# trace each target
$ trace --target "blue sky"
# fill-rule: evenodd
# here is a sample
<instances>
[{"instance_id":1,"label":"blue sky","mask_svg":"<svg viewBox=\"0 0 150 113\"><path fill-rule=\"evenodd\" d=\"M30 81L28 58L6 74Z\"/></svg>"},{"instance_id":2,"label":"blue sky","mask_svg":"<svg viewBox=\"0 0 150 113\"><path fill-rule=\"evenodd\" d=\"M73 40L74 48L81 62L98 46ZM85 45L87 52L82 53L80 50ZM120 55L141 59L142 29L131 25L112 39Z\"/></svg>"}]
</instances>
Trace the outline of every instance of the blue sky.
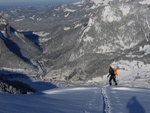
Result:
<instances>
[{"instance_id":1,"label":"blue sky","mask_svg":"<svg viewBox=\"0 0 150 113\"><path fill-rule=\"evenodd\" d=\"M76 2L81 0L0 0L0 6L28 6L26 5L31 6L37 6L35 5L40 6L41 4L41 6L45 5L54 6L52 5L66 4Z\"/></svg>"},{"instance_id":2,"label":"blue sky","mask_svg":"<svg viewBox=\"0 0 150 113\"><path fill-rule=\"evenodd\" d=\"M73 1L71 2L78 1L80 0L0 0L0 4L4 4L17 3L24 3L29 2L27 3L34 2L42 2L40 3L45 2L67 2L71 1L69 2Z\"/></svg>"}]
</instances>

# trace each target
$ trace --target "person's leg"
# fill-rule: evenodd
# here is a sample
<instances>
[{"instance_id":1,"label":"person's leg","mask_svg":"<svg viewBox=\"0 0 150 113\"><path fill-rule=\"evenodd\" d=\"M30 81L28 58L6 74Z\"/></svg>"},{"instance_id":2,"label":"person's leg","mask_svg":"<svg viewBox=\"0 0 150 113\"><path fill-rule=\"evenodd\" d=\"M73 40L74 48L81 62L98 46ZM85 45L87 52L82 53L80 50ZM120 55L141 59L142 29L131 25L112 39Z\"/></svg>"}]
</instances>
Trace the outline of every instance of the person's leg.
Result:
<instances>
[{"instance_id":1,"label":"person's leg","mask_svg":"<svg viewBox=\"0 0 150 113\"><path fill-rule=\"evenodd\" d=\"M112 76L110 76L109 81L109 85L112 85L111 80L112 82L113 77L112 79Z\"/></svg>"},{"instance_id":2,"label":"person's leg","mask_svg":"<svg viewBox=\"0 0 150 113\"><path fill-rule=\"evenodd\" d=\"M113 80L115 83L115 85L118 85L116 79L116 75L115 77L114 75Z\"/></svg>"}]
</instances>

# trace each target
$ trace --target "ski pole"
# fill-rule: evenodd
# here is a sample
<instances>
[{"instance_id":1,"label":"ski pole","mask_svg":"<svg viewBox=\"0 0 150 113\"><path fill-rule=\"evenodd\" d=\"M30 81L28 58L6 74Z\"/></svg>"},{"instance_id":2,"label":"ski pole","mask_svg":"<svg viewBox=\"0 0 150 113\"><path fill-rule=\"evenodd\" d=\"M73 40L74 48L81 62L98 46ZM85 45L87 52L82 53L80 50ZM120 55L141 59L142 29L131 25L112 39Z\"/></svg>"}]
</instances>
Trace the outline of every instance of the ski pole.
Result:
<instances>
[{"instance_id":1,"label":"ski pole","mask_svg":"<svg viewBox=\"0 0 150 113\"><path fill-rule=\"evenodd\" d=\"M108 84L108 77L107 75L106 84L107 86Z\"/></svg>"}]
</instances>

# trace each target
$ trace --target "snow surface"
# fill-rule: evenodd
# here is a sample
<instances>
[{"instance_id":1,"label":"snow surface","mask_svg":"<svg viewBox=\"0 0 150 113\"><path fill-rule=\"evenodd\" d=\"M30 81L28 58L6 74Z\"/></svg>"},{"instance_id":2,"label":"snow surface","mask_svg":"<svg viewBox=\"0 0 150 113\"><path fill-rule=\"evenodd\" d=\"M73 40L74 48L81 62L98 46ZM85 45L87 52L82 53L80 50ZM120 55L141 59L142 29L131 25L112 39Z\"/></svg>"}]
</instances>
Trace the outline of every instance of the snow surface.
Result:
<instances>
[{"instance_id":1,"label":"snow surface","mask_svg":"<svg viewBox=\"0 0 150 113\"><path fill-rule=\"evenodd\" d=\"M17 19L14 21L18 22L24 20L24 18L20 18L22 19Z\"/></svg>"},{"instance_id":2,"label":"snow surface","mask_svg":"<svg viewBox=\"0 0 150 113\"><path fill-rule=\"evenodd\" d=\"M123 16L127 16L127 14L128 14L130 10L130 6L125 5L121 5L123 6L120 6L120 10L122 11Z\"/></svg>"},{"instance_id":3,"label":"snow surface","mask_svg":"<svg viewBox=\"0 0 150 113\"><path fill-rule=\"evenodd\" d=\"M41 32L33 32L34 34L39 36L42 37L48 36L50 33L44 33L44 31L39 31Z\"/></svg>"},{"instance_id":4,"label":"snow surface","mask_svg":"<svg viewBox=\"0 0 150 113\"><path fill-rule=\"evenodd\" d=\"M67 8L66 9L65 7L64 12L76 12L76 10Z\"/></svg>"},{"instance_id":5,"label":"snow surface","mask_svg":"<svg viewBox=\"0 0 150 113\"><path fill-rule=\"evenodd\" d=\"M83 37L83 41L88 42L93 42L94 38L87 35L84 39Z\"/></svg>"},{"instance_id":6,"label":"snow surface","mask_svg":"<svg viewBox=\"0 0 150 113\"><path fill-rule=\"evenodd\" d=\"M140 47L139 50L140 51L144 51L144 55L146 55L150 54L150 45L144 45L144 47Z\"/></svg>"},{"instance_id":7,"label":"snow surface","mask_svg":"<svg viewBox=\"0 0 150 113\"><path fill-rule=\"evenodd\" d=\"M119 80L120 84L123 84L127 86L136 87L146 87L150 88L149 79L150 81L150 65L148 64L143 63L145 62L139 61L134 60L134 61L121 60L117 62L113 62L112 66L114 66L118 67L118 71L119 75L117 78Z\"/></svg>"},{"instance_id":8,"label":"snow surface","mask_svg":"<svg viewBox=\"0 0 150 113\"><path fill-rule=\"evenodd\" d=\"M59 88L48 90L34 94L28 95L16 95L12 94L0 93L0 113L149 113L150 111L150 106L149 108L150 102L149 100L150 96L150 89L141 89L135 88L121 87L93 86L89 87L85 86L86 87L75 87L63 88Z\"/></svg>"},{"instance_id":9,"label":"snow surface","mask_svg":"<svg viewBox=\"0 0 150 113\"><path fill-rule=\"evenodd\" d=\"M80 26L82 26L82 24L76 24L74 28L76 28Z\"/></svg>"},{"instance_id":10,"label":"snow surface","mask_svg":"<svg viewBox=\"0 0 150 113\"><path fill-rule=\"evenodd\" d=\"M114 0L91 0L97 5L99 4L104 5L108 5L109 2Z\"/></svg>"},{"instance_id":11,"label":"snow surface","mask_svg":"<svg viewBox=\"0 0 150 113\"><path fill-rule=\"evenodd\" d=\"M111 22L116 21L120 21L121 19L121 17L120 16L116 16L115 12L114 11L110 6L106 6L103 11L102 14L102 20L105 21Z\"/></svg>"},{"instance_id":12,"label":"snow surface","mask_svg":"<svg viewBox=\"0 0 150 113\"><path fill-rule=\"evenodd\" d=\"M143 45L145 46L140 46L139 49L139 54L141 52L143 54L137 55L133 55L135 54L131 52L125 56L129 57L136 58L134 57L141 58L149 54L150 54L150 45Z\"/></svg>"},{"instance_id":13,"label":"snow surface","mask_svg":"<svg viewBox=\"0 0 150 113\"><path fill-rule=\"evenodd\" d=\"M1 18L0 19L0 25L7 25L7 21L5 19Z\"/></svg>"},{"instance_id":14,"label":"snow surface","mask_svg":"<svg viewBox=\"0 0 150 113\"><path fill-rule=\"evenodd\" d=\"M68 13L63 17L68 17L70 15L70 11L69 13Z\"/></svg>"},{"instance_id":15,"label":"snow surface","mask_svg":"<svg viewBox=\"0 0 150 113\"><path fill-rule=\"evenodd\" d=\"M139 3L145 5L145 4L149 5L150 3L150 1L148 0L142 0L144 1L140 1Z\"/></svg>"},{"instance_id":16,"label":"snow surface","mask_svg":"<svg viewBox=\"0 0 150 113\"><path fill-rule=\"evenodd\" d=\"M140 61L135 61L137 60L132 61L124 60L119 60L121 61L113 62L111 65L112 67L117 68L118 74L118 76L116 78L118 82L119 85L124 86L135 87L150 88L150 64L145 64L144 62ZM97 77L92 79L87 82L88 84L92 83L91 84L101 83L100 84L104 85L108 84L108 80L107 75L109 74L107 74L102 77Z\"/></svg>"},{"instance_id":17,"label":"snow surface","mask_svg":"<svg viewBox=\"0 0 150 113\"><path fill-rule=\"evenodd\" d=\"M70 29L70 27L64 27L65 32L66 31Z\"/></svg>"}]
</instances>

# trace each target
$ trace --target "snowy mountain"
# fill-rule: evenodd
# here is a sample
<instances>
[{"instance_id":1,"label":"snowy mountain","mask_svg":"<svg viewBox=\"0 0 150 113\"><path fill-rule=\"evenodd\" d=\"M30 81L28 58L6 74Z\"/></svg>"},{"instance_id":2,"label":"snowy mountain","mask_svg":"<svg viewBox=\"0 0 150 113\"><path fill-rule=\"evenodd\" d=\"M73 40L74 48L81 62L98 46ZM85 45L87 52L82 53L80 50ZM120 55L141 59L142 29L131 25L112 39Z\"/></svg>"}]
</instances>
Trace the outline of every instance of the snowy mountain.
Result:
<instances>
[{"instance_id":1,"label":"snowy mountain","mask_svg":"<svg viewBox=\"0 0 150 113\"><path fill-rule=\"evenodd\" d=\"M150 36L149 34L150 30L149 7L150 3L149 0L83 0L73 4L54 7L44 7L37 9L28 7L23 9L21 8L16 8L9 10L1 11L0 16L0 112L3 113L55 113L107 113L150 113L149 100L150 90L145 88L150 88ZM118 86L107 87L108 81L107 74L110 65L117 68L119 75L117 76ZM57 88L57 86L69 86L71 85L82 85L82 87ZM143 87L143 89L139 88L130 88L133 87ZM121 86L129 86L127 87L119 87ZM15 93L16 95L7 93ZM27 95L19 95L22 93Z\"/></svg>"},{"instance_id":2,"label":"snowy mountain","mask_svg":"<svg viewBox=\"0 0 150 113\"><path fill-rule=\"evenodd\" d=\"M15 29L12 34L16 37L8 39L16 43L21 49L22 59L27 58L31 63L31 64L36 66L39 73L43 75L42 80L49 81L55 84L65 86L69 84L106 84L107 78L108 69L110 65L118 69L119 75L117 78L120 85L132 86L137 87L150 87L150 70L149 72L150 64L150 36L149 32L150 32L149 6L150 2L147 0L83 0L73 4L65 5L54 7L45 7L37 9L32 8L18 9L17 8L12 10L4 11L4 16L8 19L10 26L12 26L18 31L17 33ZM2 30L1 33L3 36L7 38L6 34ZM24 39L26 43L24 46L24 41L20 41L19 39ZM6 66L1 64L1 68ZM34 45L31 44L31 41L34 42ZM2 48L3 47L8 44L3 44ZM30 43L30 46L25 45ZM34 61L30 60L34 58ZM31 51L27 51L31 49L32 47ZM3 20L0 22L3 23Z\"/></svg>"}]
</instances>

